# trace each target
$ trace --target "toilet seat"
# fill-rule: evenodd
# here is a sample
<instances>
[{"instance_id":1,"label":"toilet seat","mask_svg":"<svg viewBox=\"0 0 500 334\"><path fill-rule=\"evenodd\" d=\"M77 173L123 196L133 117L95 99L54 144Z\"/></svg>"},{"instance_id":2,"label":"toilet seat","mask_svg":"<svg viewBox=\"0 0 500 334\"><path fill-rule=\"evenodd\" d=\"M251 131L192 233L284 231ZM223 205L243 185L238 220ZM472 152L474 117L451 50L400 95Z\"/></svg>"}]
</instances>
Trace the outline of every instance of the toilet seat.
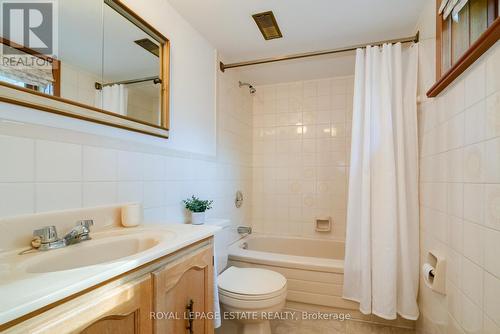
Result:
<instances>
[{"instance_id":1,"label":"toilet seat","mask_svg":"<svg viewBox=\"0 0 500 334\"><path fill-rule=\"evenodd\" d=\"M287 284L286 278L282 275L276 272L269 270L257 268L245 268L231 267L218 276L218 284L220 300L224 305L245 309L259 309L276 306L282 304L286 300Z\"/></svg>"},{"instance_id":2,"label":"toilet seat","mask_svg":"<svg viewBox=\"0 0 500 334\"><path fill-rule=\"evenodd\" d=\"M273 297L280 294L280 290L286 287L286 278L282 275L276 272L270 270L257 268L241 268L232 266L223 272L223 273L218 276L218 286L220 290L231 294L247 296L251 299L264 299Z\"/></svg>"}]
</instances>

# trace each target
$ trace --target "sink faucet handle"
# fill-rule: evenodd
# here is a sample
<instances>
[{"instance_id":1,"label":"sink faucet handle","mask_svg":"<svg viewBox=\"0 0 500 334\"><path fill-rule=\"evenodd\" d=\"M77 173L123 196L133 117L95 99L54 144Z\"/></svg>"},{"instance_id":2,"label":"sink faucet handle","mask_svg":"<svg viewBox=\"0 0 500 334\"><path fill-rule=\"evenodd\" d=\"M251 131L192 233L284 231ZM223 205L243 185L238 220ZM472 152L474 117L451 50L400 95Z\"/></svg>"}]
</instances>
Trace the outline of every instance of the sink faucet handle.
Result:
<instances>
[{"instance_id":1,"label":"sink faucet handle","mask_svg":"<svg viewBox=\"0 0 500 334\"><path fill-rule=\"evenodd\" d=\"M37 237L40 238L40 242L43 244L48 243L55 242L59 240L57 235L57 231L55 226L47 226L42 228L34 230L33 233L33 237Z\"/></svg>"},{"instance_id":2,"label":"sink faucet handle","mask_svg":"<svg viewBox=\"0 0 500 334\"><path fill-rule=\"evenodd\" d=\"M82 226L86 228L86 229L90 229L90 227L94 225L94 224L93 220L89 219L90 220L81 220L77 222L77 226Z\"/></svg>"}]
</instances>

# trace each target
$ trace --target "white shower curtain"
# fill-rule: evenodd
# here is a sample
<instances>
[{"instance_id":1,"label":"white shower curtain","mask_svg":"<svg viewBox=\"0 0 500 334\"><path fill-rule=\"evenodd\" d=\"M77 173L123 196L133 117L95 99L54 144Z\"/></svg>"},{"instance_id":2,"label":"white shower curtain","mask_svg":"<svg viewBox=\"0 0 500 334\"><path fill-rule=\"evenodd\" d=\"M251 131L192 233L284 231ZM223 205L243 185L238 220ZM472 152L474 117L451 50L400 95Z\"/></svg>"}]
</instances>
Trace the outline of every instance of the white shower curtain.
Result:
<instances>
[{"instance_id":1,"label":"white shower curtain","mask_svg":"<svg viewBox=\"0 0 500 334\"><path fill-rule=\"evenodd\" d=\"M122 115L126 116L127 114L128 94L128 90L126 86L122 84L115 84L117 85L105 86L100 90L96 90L96 106L104 110L113 112Z\"/></svg>"},{"instance_id":2,"label":"white shower curtain","mask_svg":"<svg viewBox=\"0 0 500 334\"><path fill-rule=\"evenodd\" d=\"M368 314L372 313L386 319L395 319L399 313L404 318L415 320L419 314L417 303L419 273L418 155L416 96L418 44L402 50L400 43L357 50L356 59L352 130L351 162L350 166L345 265L343 294L344 298L359 302L361 312Z\"/></svg>"}]
</instances>

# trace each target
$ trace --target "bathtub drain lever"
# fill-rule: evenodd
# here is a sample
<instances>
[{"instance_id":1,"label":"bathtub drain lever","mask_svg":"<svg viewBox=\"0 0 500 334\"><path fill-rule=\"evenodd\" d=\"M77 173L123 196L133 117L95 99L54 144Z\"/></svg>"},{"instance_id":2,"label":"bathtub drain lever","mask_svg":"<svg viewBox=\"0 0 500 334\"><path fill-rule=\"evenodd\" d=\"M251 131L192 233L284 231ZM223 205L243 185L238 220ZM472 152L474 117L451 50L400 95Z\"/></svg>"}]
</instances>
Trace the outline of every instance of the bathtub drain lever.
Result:
<instances>
[{"instance_id":1,"label":"bathtub drain lever","mask_svg":"<svg viewBox=\"0 0 500 334\"><path fill-rule=\"evenodd\" d=\"M237 228L237 232L242 235L244 234L248 234L247 235L252 233L252 228L248 226L238 226Z\"/></svg>"}]
</instances>

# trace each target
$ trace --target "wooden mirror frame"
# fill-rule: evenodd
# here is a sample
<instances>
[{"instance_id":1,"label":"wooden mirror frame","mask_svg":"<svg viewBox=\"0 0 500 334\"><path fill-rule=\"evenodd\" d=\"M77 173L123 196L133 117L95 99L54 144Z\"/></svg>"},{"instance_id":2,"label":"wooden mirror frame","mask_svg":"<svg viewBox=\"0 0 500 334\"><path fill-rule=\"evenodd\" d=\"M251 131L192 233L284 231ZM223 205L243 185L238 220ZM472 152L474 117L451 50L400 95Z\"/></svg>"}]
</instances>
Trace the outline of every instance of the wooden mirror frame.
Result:
<instances>
[{"instance_id":1,"label":"wooden mirror frame","mask_svg":"<svg viewBox=\"0 0 500 334\"><path fill-rule=\"evenodd\" d=\"M27 88L17 86L0 81L0 102L8 103L87 121L167 139L169 135L169 110L170 78L170 42L166 37L119 0L103 0L103 3L111 7L157 41L160 45L160 67L159 76L161 80L160 102L161 108L161 125L156 125L74 101L60 97L60 61L46 56L29 52L30 50L21 46L10 44L25 52L44 59L48 58L54 60L54 67L58 68L55 74L54 95L49 95ZM0 42L11 43L2 38Z\"/></svg>"}]
</instances>

